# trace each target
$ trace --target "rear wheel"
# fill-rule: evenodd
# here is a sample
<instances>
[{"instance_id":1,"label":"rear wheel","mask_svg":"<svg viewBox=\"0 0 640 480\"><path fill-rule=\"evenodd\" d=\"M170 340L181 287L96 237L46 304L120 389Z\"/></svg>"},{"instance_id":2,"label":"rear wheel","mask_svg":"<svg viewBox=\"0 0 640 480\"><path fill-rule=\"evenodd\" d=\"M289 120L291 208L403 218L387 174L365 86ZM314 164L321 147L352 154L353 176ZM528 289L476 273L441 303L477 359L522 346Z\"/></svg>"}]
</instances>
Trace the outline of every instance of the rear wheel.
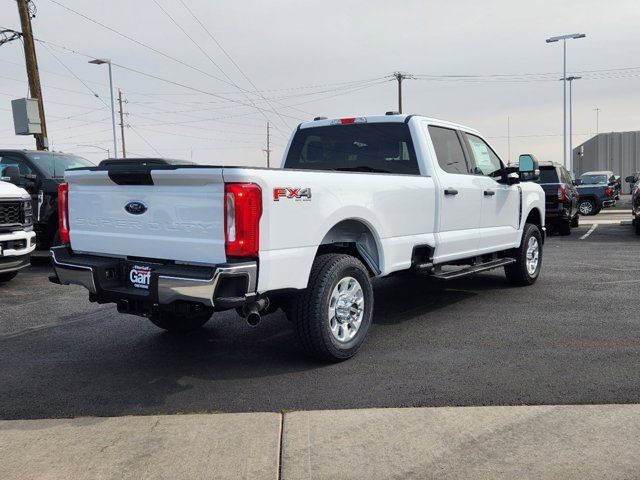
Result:
<instances>
[{"instance_id":1,"label":"rear wheel","mask_svg":"<svg viewBox=\"0 0 640 480\"><path fill-rule=\"evenodd\" d=\"M536 225L532 224L526 224L524 228L521 246L511 251L510 255L517 261L509 265L505 266L505 273L507 278L512 284L519 285L532 285L537 279L540 272L542 260L542 239L540 231Z\"/></svg>"},{"instance_id":2,"label":"rear wheel","mask_svg":"<svg viewBox=\"0 0 640 480\"><path fill-rule=\"evenodd\" d=\"M571 222L571 227L574 228L578 228L579 226L579 216L580 215L576 214L572 217Z\"/></svg>"},{"instance_id":3,"label":"rear wheel","mask_svg":"<svg viewBox=\"0 0 640 480\"><path fill-rule=\"evenodd\" d=\"M571 231L571 223L572 223L570 219L564 219L559 222L558 227L558 233L563 236L565 236L570 235Z\"/></svg>"},{"instance_id":4,"label":"rear wheel","mask_svg":"<svg viewBox=\"0 0 640 480\"><path fill-rule=\"evenodd\" d=\"M19 272L16 271L12 272L0 273L0 283L7 282L11 280L17 276L18 273Z\"/></svg>"},{"instance_id":5,"label":"rear wheel","mask_svg":"<svg viewBox=\"0 0 640 480\"><path fill-rule=\"evenodd\" d=\"M596 206L594 201L590 199L585 199L580 201L579 206L579 210L581 215L594 215L597 213L596 210Z\"/></svg>"},{"instance_id":6,"label":"rear wheel","mask_svg":"<svg viewBox=\"0 0 640 480\"><path fill-rule=\"evenodd\" d=\"M638 235L640 235L640 222L636 217L635 226L635 233Z\"/></svg>"},{"instance_id":7,"label":"rear wheel","mask_svg":"<svg viewBox=\"0 0 640 480\"><path fill-rule=\"evenodd\" d=\"M184 314L179 314L172 312L160 310L153 313L149 318L152 323L158 327L168 331L185 333L191 331L196 330L201 327L211 318L212 312L209 308L203 308L202 310L196 313Z\"/></svg>"},{"instance_id":8,"label":"rear wheel","mask_svg":"<svg viewBox=\"0 0 640 480\"><path fill-rule=\"evenodd\" d=\"M297 336L304 349L313 356L325 361L336 362L345 360L353 356L362 344L371 324L373 309L373 292L368 271L358 259L350 255L338 254L325 254L317 257L313 264L307 289L297 297L292 314Z\"/></svg>"}]
</instances>

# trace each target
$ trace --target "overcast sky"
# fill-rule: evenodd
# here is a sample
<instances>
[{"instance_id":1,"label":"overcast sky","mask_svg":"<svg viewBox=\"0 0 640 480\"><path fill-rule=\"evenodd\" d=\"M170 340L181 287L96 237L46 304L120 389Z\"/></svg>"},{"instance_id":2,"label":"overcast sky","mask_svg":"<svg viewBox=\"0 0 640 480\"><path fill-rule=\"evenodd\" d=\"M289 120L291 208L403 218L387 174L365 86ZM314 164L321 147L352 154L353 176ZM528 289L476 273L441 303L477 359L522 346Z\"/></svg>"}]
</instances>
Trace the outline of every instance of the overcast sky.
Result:
<instances>
[{"instance_id":1,"label":"overcast sky","mask_svg":"<svg viewBox=\"0 0 640 480\"><path fill-rule=\"evenodd\" d=\"M114 86L123 90L126 101L126 144L131 155L192 159L200 163L265 165L265 119L272 121L273 161L279 162L289 134L298 123L318 115L333 117L377 114L397 108L396 83L385 77L398 70L424 77L404 81L404 111L451 120L479 129L506 161L508 154L506 119L510 117L510 159L529 151L544 160L561 160L562 152L562 46L544 43L547 37L580 31L588 37L567 42L569 74L582 71L584 79L574 82L574 145L585 141L596 131L596 108L600 108L599 131L640 130L640 10L636 1L523 1L327 0L320 2L297 0L248 1L172 0L105 1L55 0L148 46L144 47L71 12L50 0L34 0L38 13L32 24L36 38L46 41L37 45L50 142L55 150L75 152L97 161L106 155L98 147L112 149L107 66L88 65L85 55L109 58L122 67L114 66ZM33 148L32 137L14 136L9 100L28 95L21 42L16 41L0 46L0 147ZM0 27L20 30L15 0L0 0ZM497 74L546 74L541 76L493 77ZM423 76L480 75L450 79ZM185 5L197 16L209 33L198 24ZM213 38L226 50L227 57Z\"/></svg>"}]
</instances>

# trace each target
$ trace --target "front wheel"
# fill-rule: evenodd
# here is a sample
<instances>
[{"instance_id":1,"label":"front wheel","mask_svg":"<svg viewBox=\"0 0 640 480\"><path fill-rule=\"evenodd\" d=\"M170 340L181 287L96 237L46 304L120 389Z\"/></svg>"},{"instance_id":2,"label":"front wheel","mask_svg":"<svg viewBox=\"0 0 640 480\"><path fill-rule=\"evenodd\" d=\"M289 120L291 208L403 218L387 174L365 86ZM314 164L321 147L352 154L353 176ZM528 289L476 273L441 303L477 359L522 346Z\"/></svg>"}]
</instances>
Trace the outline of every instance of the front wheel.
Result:
<instances>
[{"instance_id":1,"label":"front wheel","mask_svg":"<svg viewBox=\"0 0 640 480\"><path fill-rule=\"evenodd\" d=\"M519 247L511 251L511 254L516 261L509 265L505 266L505 273L509 282L516 285L532 285L537 279L540 272L542 260L542 239L540 231L536 225L532 224L525 224L521 244Z\"/></svg>"},{"instance_id":2,"label":"front wheel","mask_svg":"<svg viewBox=\"0 0 640 480\"><path fill-rule=\"evenodd\" d=\"M581 200L578 207L581 215L585 215L587 216L596 214L596 206L594 201L589 199L583 199L585 200Z\"/></svg>"},{"instance_id":3,"label":"front wheel","mask_svg":"<svg viewBox=\"0 0 640 480\"><path fill-rule=\"evenodd\" d=\"M337 362L345 360L353 356L362 344L365 338L372 321L373 307L373 291L368 271L358 259L350 255L338 254L325 254L317 257L313 264L307 289L301 293L297 299L292 313L296 334L304 349L313 356L324 361Z\"/></svg>"},{"instance_id":4,"label":"front wheel","mask_svg":"<svg viewBox=\"0 0 640 480\"><path fill-rule=\"evenodd\" d=\"M19 272L16 271L12 272L0 273L0 283L8 282L9 281L16 277L18 273Z\"/></svg>"}]
</instances>

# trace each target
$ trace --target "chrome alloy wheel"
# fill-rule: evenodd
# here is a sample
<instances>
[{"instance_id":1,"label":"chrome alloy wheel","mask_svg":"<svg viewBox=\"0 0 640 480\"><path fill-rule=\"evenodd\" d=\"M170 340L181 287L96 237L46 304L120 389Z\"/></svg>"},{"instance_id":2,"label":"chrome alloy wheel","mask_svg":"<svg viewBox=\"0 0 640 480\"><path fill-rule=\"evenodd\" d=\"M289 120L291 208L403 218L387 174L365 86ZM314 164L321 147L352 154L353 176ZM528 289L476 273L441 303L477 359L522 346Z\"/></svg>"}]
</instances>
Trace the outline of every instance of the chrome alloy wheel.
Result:
<instances>
[{"instance_id":1,"label":"chrome alloy wheel","mask_svg":"<svg viewBox=\"0 0 640 480\"><path fill-rule=\"evenodd\" d=\"M526 256L526 266L528 274L532 276L535 274L539 263L540 249L538 241L534 236L530 237L527 245Z\"/></svg>"},{"instance_id":2,"label":"chrome alloy wheel","mask_svg":"<svg viewBox=\"0 0 640 480\"><path fill-rule=\"evenodd\" d=\"M587 201L588 202L584 202L580 203L579 208L580 213L584 215L589 215L592 213L593 209L593 205L592 203Z\"/></svg>"},{"instance_id":3,"label":"chrome alloy wheel","mask_svg":"<svg viewBox=\"0 0 640 480\"><path fill-rule=\"evenodd\" d=\"M363 319L365 306L363 289L358 281L352 277L345 277L340 280L333 290L330 299L328 313L328 318L332 335L337 340L343 343L352 340L358 331Z\"/></svg>"}]
</instances>

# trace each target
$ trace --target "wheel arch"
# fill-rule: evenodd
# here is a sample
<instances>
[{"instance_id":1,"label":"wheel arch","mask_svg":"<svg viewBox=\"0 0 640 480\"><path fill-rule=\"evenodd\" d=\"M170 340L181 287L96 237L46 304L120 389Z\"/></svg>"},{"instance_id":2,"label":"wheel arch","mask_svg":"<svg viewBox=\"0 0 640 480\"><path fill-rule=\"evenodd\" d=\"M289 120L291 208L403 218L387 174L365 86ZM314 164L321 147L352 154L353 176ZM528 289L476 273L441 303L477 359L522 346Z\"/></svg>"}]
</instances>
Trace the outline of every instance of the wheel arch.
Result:
<instances>
[{"instance_id":1,"label":"wheel arch","mask_svg":"<svg viewBox=\"0 0 640 480\"><path fill-rule=\"evenodd\" d=\"M533 207L528 213L524 224L529 223L536 225L542 234L543 232L543 215L538 207ZM544 244L544 239L545 235L542 235L542 240Z\"/></svg>"},{"instance_id":2,"label":"wheel arch","mask_svg":"<svg viewBox=\"0 0 640 480\"><path fill-rule=\"evenodd\" d=\"M373 227L366 220L359 218L349 218L340 221L331 227L326 233L322 239L316 252L316 256L327 253L347 253L352 255L359 259L365 265L372 276L380 275L383 270L383 262L382 249L379 236Z\"/></svg>"}]
</instances>

